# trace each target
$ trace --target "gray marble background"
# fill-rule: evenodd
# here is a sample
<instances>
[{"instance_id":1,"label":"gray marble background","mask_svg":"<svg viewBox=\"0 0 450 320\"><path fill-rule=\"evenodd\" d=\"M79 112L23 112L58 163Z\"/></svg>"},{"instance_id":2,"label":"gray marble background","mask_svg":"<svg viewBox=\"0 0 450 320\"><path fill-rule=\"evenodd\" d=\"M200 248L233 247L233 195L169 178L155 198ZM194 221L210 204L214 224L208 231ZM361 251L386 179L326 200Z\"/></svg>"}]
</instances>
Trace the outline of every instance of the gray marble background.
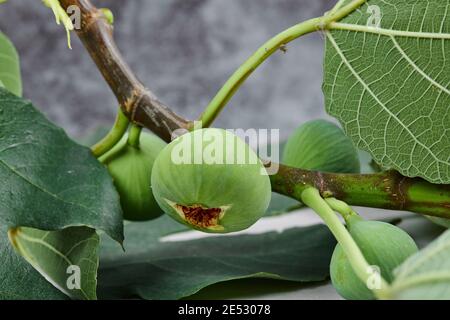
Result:
<instances>
[{"instance_id":1,"label":"gray marble background","mask_svg":"<svg viewBox=\"0 0 450 320\"><path fill-rule=\"evenodd\" d=\"M334 0L93 0L97 6L109 7L115 14L115 38L126 59L144 83L149 87L166 103L182 115L194 119L199 115L220 87L241 63L269 38L288 27L302 21L322 14L332 7ZM46 8L38 0L12 0L0 6L0 29L8 35L16 45L21 57L25 96L30 99L51 119L65 128L70 135L78 137L101 124L109 124L114 118L117 102L77 38L73 35L73 51L67 48L64 30L55 24L50 10ZM284 138L303 121L325 116L321 89L322 75L323 39L319 33L302 38L290 45L286 54L279 52L254 74L232 101L228 108L215 125L226 128L282 128L281 134Z\"/></svg>"}]
</instances>

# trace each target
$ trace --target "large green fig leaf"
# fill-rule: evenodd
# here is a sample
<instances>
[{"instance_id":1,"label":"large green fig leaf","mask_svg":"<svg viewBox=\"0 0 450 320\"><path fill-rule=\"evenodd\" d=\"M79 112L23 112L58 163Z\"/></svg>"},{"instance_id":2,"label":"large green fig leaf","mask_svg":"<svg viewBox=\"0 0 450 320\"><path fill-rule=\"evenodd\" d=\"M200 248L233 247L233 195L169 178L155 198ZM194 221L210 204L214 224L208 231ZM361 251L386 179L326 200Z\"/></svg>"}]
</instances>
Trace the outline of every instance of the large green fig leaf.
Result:
<instances>
[{"instance_id":1,"label":"large green fig leaf","mask_svg":"<svg viewBox=\"0 0 450 320\"><path fill-rule=\"evenodd\" d=\"M20 67L18 55L16 49L10 41L4 34L0 32L0 87L4 87L13 93L18 96L22 96L22 85L20 71Z\"/></svg>"},{"instance_id":2,"label":"large green fig leaf","mask_svg":"<svg viewBox=\"0 0 450 320\"><path fill-rule=\"evenodd\" d=\"M410 258L399 268L395 271L396 277L393 283L391 295L394 299L417 300L435 300L437 299L450 300L450 230L445 233L426 248Z\"/></svg>"},{"instance_id":3,"label":"large green fig leaf","mask_svg":"<svg viewBox=\"0 0 450 320\"><path fill-rule=\"evenodd\" d=\"M1 241L6 243L6 229L21 229L19 234L12 232L12 238L20 254L35 267L50 281L64 291L64 279L69 279L67 261L81 262L73 265L80 267L82 278L82 290L68 292L70 296L76 298L95 298L96 267L90 262L97 259L97 248L94 231L83 226L102 230L120 243L123 239L123 224L118 196L108 172L91 154L90 150L71 141L62 130L53 125L28 102L10 93L4 89L0 89L0 186L0 225L5 231L0 236ZM43 299L59 297L54 288L36 280L40 275L30 267L8 246L4 245L0 250L3 259L9 262L0 265L0 282L10 284L2 290L2 297L23 299L28 298ZM45 232L19 227L24 227L52 231L45 237L49 242L31 242L25 240L34 239ZM37 283L35 290L27 290L22 283ZM70 248L79 242L82 244L70 252ZM55 250L63 254L55 254Z\"/></svg>"},{"instance_id":4,"label":"large green fig leaf","mask_svg":"<svg viewBox=\"0 0 450 320\"><path fill-rule=\"evenodd\" d=\"M338 23L331 24L326 34L327 41L326 46L324 88L328 112L340 120L346 132L360 148L370 152L376 161L384 167L397 170L404 175L412 177L419 176L434 183L445 184L450 183L450 66L447 56L450 48L450 3L446 0L369 0L365 4Z\"/></svg>"},{"instance_id":5,"label":"large green fig leaf","mask_svg":"<svg viewBox=\"0 0 450 320\"><path fill-rule=\"evenodd\" d=\"M21 257L17 255L8 239L7 232L7 228L0 226L0 259L1 263L0 268L0 300L24 300L40 299L49 300L59 300L68 298L66 296L43 277L28 263Z\"/></svg>"},{"instance_id":6,"label":"large green fig leaf","mask_svg":"<svg viewBox=\"0 0 450 320\"><path fill-rule=\"evenodd\" d=\"M89 149L78 145L69 139L63 131L52 124L27 101L17 97L0 88L0 182L0 223L9 227L29 227L47 230L59 230L67 227L84 225L103 230L117 241L123 241L123 232L121 212L118 196L108 172L92 155Z\"/></svg>"},{"instance_id":7,"label":"large green fig leaf","mask_svg":"<svg viewBox=\"0 0 450 320\"><path fill-rule=\"evenodd\" d=\"M146 299L178 299L187 297L210 285L231 280L255 277L305 282L319 281L327 278L329 274L329 264L335 241L329 231L323 226L291 229L281 233L274 232L257 235L246 235L211 237L195 240L175 242L161 242L160 237L179 231L179 227L165 216L153 222L139 224L135 223L126 225L125 253L119 249L106 239L102 249L99 276L99 297L113 299L138 297Z\"/></svg>"},{"instance_id":8,"label":"large green fig leaf","mask_svg":"<svg viewBox=\"0 0 450 320\"><path fill-rule=\"evenodd\" d=\"M10 241L19 253L37 270L48 280L68 296L75 299L84 299L91 300L96 299L97 273L98 265L98 256L97 252L99 244L99 238L95 230L85 227L73 227L58 231L51 232L27 228L21 228L10 230L9 235Z\"/></svg>"}]
</instances>

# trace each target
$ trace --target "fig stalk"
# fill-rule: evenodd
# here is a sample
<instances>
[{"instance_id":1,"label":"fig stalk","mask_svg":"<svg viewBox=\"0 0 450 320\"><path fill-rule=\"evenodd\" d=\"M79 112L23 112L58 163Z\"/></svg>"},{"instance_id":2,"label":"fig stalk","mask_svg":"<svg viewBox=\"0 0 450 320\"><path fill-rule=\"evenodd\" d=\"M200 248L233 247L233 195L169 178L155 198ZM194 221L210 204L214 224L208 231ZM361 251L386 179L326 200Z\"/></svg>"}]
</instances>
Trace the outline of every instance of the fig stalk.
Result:
<instances>
[{"instance_id":1,"label":"fig stalk","mask_svg":"<svg viewBox=\"0 0 450 320\"><path fill-rule=\"evenodd\" d=\"M351 218L351 217L358 216L358 214L346 203L342 201L335 198L326 198L325 200L330 207L335 211L339 213L344 219L347 223Z\"/></svg>"},{"instance_id":2,"label":"fig stalk","mask_svg":"<svg viewBox=\"0 0 450 320\"><path fill-rule=\"evenodd\" d=\"M273 54L290 42L302 36L316 31L320 29L319 26L322 18L313 18L288 29L271 39L262 46L243 64L239 68L228 80L211 101L199 119L202 123L203 127L210 127L214 121L240 87L261 64L265 61Z\"/></svg>"},{"instance_id":3,"label":"fig stalk","mask_svg":"<svg viewBox=\"0 0 450 320\"><path fill-rule=\"evenodd\" d=\"M337 7L328 14L302 22L280 33L268 41L262 46L249 58L245 61L229 79L219 91L215 97L211 101L199 119L203 124L204 128L211 126L214 121L227 104L242 85L260 65L261 65L272 55L279 50L285 51L287 44L303 36L317 31L326 29L330 23L340 21L349 14L357 9L364 4L367 0L354 0L345 5L341 2Z\"/></svg>"},{"instance_id":4,"label":"fig stalk","mask_svg":"<svg viewBox=\"0 0 450 320\"><path fill-rule=\"evenodd\" d=\"M360 249L348 231L328 204L322 197L317 189L313 188L308 188L302 192L301 200L302 198L303 203L315 211L323 220L338 241L349 260L350 264L358 278L365 283L369 283L371 275L370 271L372 269L366 260ZM377 298L382 299L387 296L387 292L389 288L388 283L381 277L380 288L372 291Z\"/></svg>"},{"instance_id":5,"label":"fig stalk","mask_svg":"<svg viewBox=\"0 0 450 320\"><path fill-rule=\"evenodd\" d=\"M139 148L140 144L140 138L142 130L142 127L136 125L132 125L130 129L128 140L128 145L133 147L135 148Z\"/></svg>"},{"instance_id":6,"label":"fig stalk","mask_svg":"<svg viewBox=\"0 0 450 320\"><path fill-rule=\"evenodd\" d=\"M114 125L110 131L102 140L97 143L91 148L92 152L97 159L102 156L112 149L122 138L125 134L128 128L129 124L129 120L125 115L120 108L119 108Z\"/></svg>"}]
</instances>

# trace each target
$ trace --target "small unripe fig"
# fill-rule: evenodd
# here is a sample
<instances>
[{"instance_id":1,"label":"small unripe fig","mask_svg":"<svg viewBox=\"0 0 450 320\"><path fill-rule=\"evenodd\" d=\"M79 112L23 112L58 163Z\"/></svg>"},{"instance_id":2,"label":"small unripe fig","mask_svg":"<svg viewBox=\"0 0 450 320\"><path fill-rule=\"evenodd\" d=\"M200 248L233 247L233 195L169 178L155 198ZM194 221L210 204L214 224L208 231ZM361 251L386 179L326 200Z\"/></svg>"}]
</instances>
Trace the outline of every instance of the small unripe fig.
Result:
<instances>
[{"instance_id":1,"label":"small unripe fig","mask_svg":"<svg viewBox=\"0 0 450 320\"><path fill-rule=\"evenodd\" d=\"M393 271L412 255L418 251L417 246L412 238L405 232L397 227L387 223L375 221L366 221L358 216L354 216L349 219L347 223L348 230L359 247L370 266L374 267L380 271L382 277L388 282L392 282L394 277ZM337 245L333 254L330 267L331 278L333 285L339 294L344 298L350 300L370 300L375 299L373 292L369 289L367 284L363 283L356 275L345 254L340 245ZM370 269L366 272L370 273Z\"/></svg>"},{"instance_id":2,"label":"small unripe fig","mask_svg":"<svg viewBox=\"0 0 450 320\"><path fill-rule=\"evenodd\" d=\"M156 159L152 174L152 184L153 192L157 201L163 210L174 219L197 230L210 233L227 233L240 231L248 228L260 219L267 209L271 198L271 184L263 165L254 151L242 140L230 132L219 129L201 129L184 135L175 140L164 149Z\"/></svg>"},{"instance_id":3,"label":"small unripe fig","mask_svg":"<svg viewBox=\"0 0 450 320\"><path fill-rule=\"evenodd\" d=\"M125 137L110 151L99 159L102 163L106 165L110 173L113 178L114 184L120 196L120 201L124 216L124 219L132 221L145 221L155 219L163 214L155 200L151 188L151 173L155 159L167 144L157 137L143 132L140 137L140 142L139 147L130 146L127 142L127 137Z\"/></svg>"},{"instance_id":4,"label":"small unripe fig","mask_svg":"<svg viewBox=\"0 0 450 320\"><path fill-rule=\"evenodd\" d=\"M330 122L323 120L316 120L304 124L298 128L288 140L283 153L283 164L302 169L336 173L360 173L360 163L358 153L351 141L338 126Z\"/></svg>"}]
</instances>

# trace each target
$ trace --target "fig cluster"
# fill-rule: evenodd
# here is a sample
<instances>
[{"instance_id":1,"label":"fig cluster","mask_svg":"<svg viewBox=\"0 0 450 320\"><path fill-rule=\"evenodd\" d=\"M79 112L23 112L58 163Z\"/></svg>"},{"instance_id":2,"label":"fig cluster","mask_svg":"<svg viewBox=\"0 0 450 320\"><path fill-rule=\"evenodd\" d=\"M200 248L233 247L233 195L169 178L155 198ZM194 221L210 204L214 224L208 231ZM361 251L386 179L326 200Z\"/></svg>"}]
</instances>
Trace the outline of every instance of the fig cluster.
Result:
<instances>
[{"instance_id":1,"label":"fig cluster","mask_svg":"<svg viewBox=\"0 0 450 320\"><path fill-rule=\"evenodd\" d=\"M162 150L156 160L152 171L151 184L156 201L167 214L179 222L201 231L211 233L227 233L241 231L251 226L261 218L268 208L271 197L271 184L264 167L256 154L245 142L235 135L225 130L217 129L201 129L184 135L175 140Z\"/></svg>"},{"instance_id":2,"label":"fig cluster","mask_svg":"<svg viewBox=\"0 0 450 320\"><path fill-rule=\"evenodd\" d=\"M379 271L382 277L389 283L394 280L394 270L402 264L405 260L418 251L418 247L410 236L400 228L387 223L375 221L366 221L358 216L352 216L347 223L347 227L350 233L362 252L369 265L375 268L374 270ZM363 283L357 276L353 270L346 255L340 245L337 245L333 254L330 269L331 278L333 285L339 294L344 298L350 300L371 300L375 298L373 291L369 289L369 284Z\"/></svg>"},{"instance_id":3,"label":"fig cluster","mask_svg":"<svg viewBox=\"0 0 450 320\"><path fill-rule=\"evenodd\" d=\"M155 135L143 132L140 137L140 141L139 146L132 146L127 143L128 139L126 136L110 151L99 159L102 163L106 165L110 173L113 178L114 184L120 196L120 201L124 216L124 219L132 221L145 221L155 219L161 216L163 212L159 207L153 195L151 187L151 177L153 165L158 154L168 145Z\"/></svg>"}]
</instances>

